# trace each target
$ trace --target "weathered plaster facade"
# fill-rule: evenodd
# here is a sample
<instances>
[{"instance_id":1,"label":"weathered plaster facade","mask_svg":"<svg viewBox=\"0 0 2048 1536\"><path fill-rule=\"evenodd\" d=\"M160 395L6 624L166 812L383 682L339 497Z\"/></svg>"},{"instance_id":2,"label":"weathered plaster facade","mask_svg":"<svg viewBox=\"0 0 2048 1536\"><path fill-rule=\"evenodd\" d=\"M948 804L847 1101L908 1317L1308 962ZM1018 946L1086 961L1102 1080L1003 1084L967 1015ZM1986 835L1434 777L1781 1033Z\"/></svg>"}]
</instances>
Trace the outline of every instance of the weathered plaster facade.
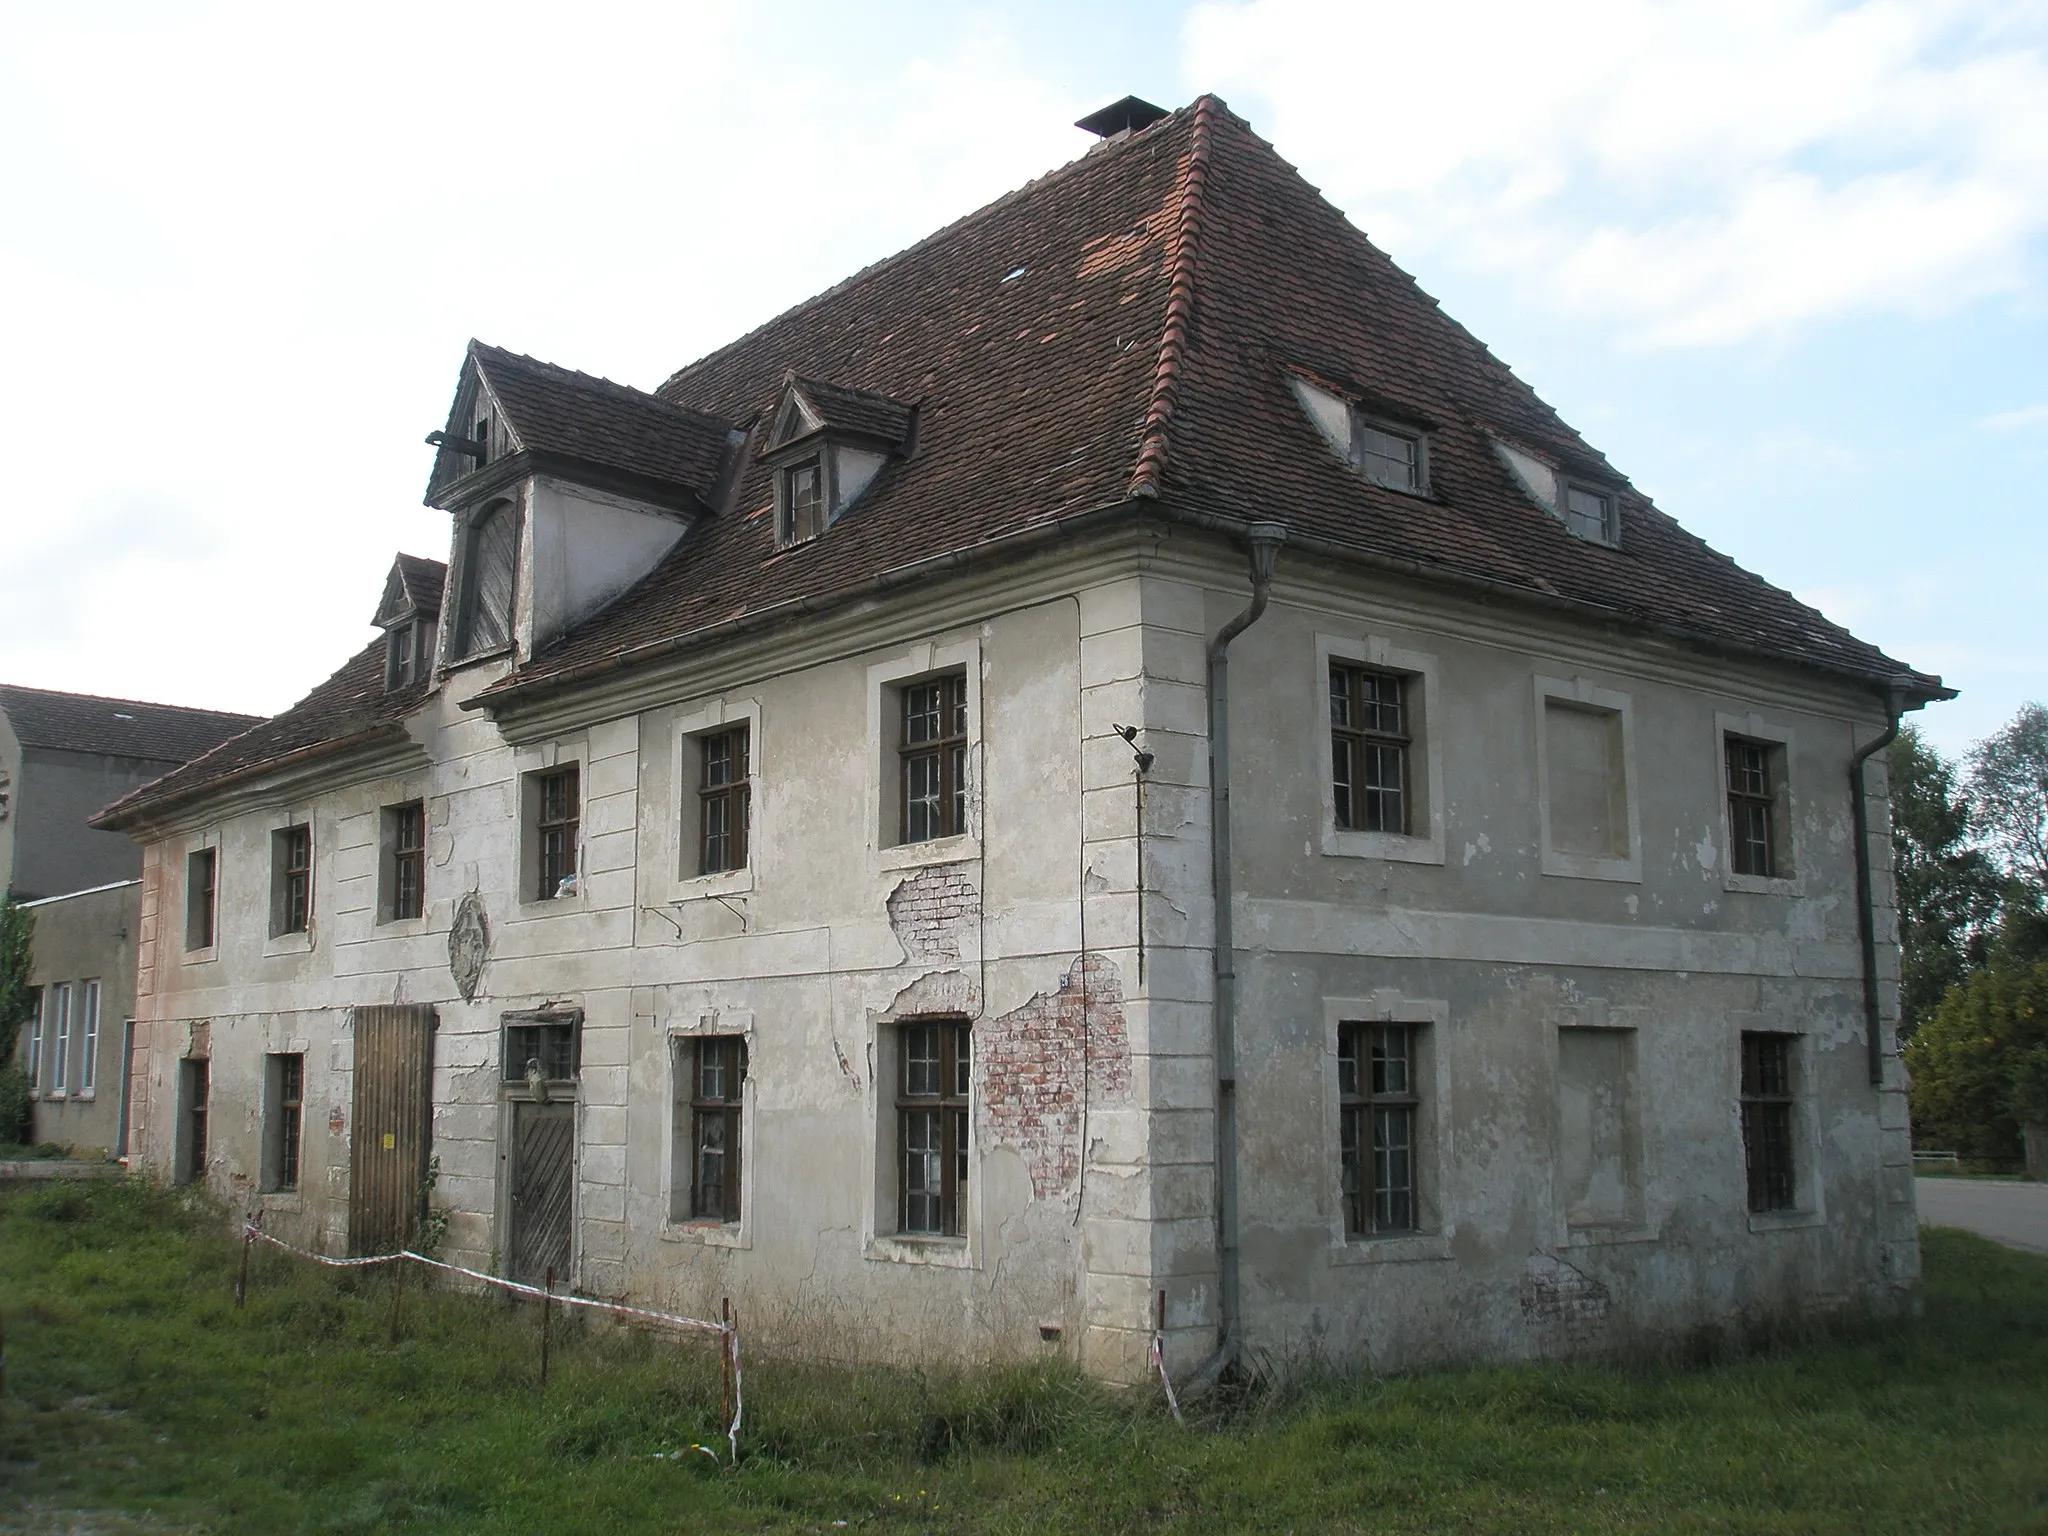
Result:
<instances>
[{"instance_id":1,"label":"weathered plaster facade","mask_svg":"<svg viewBox=\"0 0 2048 1536\"><path fill-rule=\"evenodd\" d=\"M1741 1333L1815 1309L1905 1306L1917 1271L1881 766L1869 765L1881 1035L1871 1082L1849 768L1902 708L1946 693L1686 538L1420 297L1216 102L1205 101L1105 148L644 394L473 344L429 492L456 520L437 667L405 682L373 646L278 723L109 813L144 839L133 1144L161 1177L200 1177L290 1238L334 1251L356 1241L365 1163L393 1134L358 1124L363 1031L431 1007L430 1144L451 1257L496 1269L545 1266L582 1290L702 1310L731 1295L763 1344L866 1357L975 1359L1061 1350L1108 1378L1141 1378L1162 1292L1168 1366L1192 1370L1227 1331L1253 1364L1515 1358ZM1396 1026L1405 1058L1397 1217L1346 1221L1344 1061L1375 1026ZM1337 814L1330 686L1347 668L1399 680L1404 810L1391 826ZM1268 609L1232 645L1230 947L1218 955L1210 646L1245 607L1247 515L1289 520ZM1361 404L1304 417L1285 369L1366 378L1356 394L1427 442L1431 478L1396 493L1329 450ZM942 678L964 725L939 836L910 840L907 692ZM966 1127L944 1221L906 1231L907 1097L944 1094ZM745 859L697 874L706 737L745 731ZM1726 752L1749 742L1775 765L1770 873L1737 873ZM1742 1131L1744 1036L1772 1041L1783 1187L1758 1200ZM1497 451L1510 430L1607 497L1596 539L1572 533ZM277 1056L303 1062L302 1157L295 1189L275 1178ZM965 1027L967 1067L943 1088L912 1089L911 1029ZM393 919L394 828L423 810L424 912ZM1235 973L1236 1137L1219 1136L1219 972ZM304 931L280 932L278 886L300 827L310 836L312 883ZM710 1216L688 1126L738 1113ZM1319 292L1279 302L1303 270L1352 273L1373 328ZM214 849L216 942L191 944L192 855ZM788 478L806 452L880 459L861 484ZM543 806L575 787L574 879L545 842ZM480 591L504 595L503 647L468 645ZM486 529L516 516L518 564L491 587ZM568 1212L559 1251L523 1236L541 1207ZM483 949L481 971L450 966L451 936ZM1234 1230L1242 1315L1223 1315ZM1223 271L1195 307L1197 247ZM1408 372L1367 373L1404 336ZM206 1086L205 1157L187 1111ZM1219 1208L1235 1148L1237 1221Z\"/></svg>"}]
</instances>

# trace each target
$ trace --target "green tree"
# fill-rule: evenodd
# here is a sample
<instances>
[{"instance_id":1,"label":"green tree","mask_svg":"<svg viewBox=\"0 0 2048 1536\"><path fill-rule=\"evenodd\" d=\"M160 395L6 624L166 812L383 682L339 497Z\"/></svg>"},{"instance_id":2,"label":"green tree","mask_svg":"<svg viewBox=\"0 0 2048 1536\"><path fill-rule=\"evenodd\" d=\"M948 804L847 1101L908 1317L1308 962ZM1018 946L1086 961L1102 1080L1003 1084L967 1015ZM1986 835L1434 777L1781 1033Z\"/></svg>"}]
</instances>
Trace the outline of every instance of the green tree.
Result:
<instances>
[{"instance_id":1,"label":"green tree","mask_svg":"<svg viewBox=\"0 0 2048 1536\"><path fill-rule=\"evenodd\" d=\"M28 1135L29 1085L23 1072L14 1064L20 1029L29 1017L32 995L29 983L34 916L10 897L0 893L0 1143L22 1142Z\"/></svg>"},{"instance_id":2,"label":"green tree","mask_svg":"<svg viewBox=\"0 0 2048 1536\"><path fill-rule=\"evenodd\" d=\"M1972 844L1971 806L1957 787L1955 767L1908 724L1888 750L1894 866L1902 952L1901 989L1901 1034L1907 1037L1932 1014L1947 990L1984 962L1999 911L2002 881L1989 856Z\"/></svg>"},{"instance_id":3,"label":"green tree","mask_svg":"<svg viewBox=\"0 0 2048 1536\"><path fill-rule=\"evenodd\" d=\"M2048 707L2037 702L2024 705L2007 725L1971 750L1968 790L1973 815L1992 844L2007 874L2032 889L2037 907L2048 890Z\"/></svg>"},{"instance_id":4,"label":"green tree","mask_svg":"<svg viewBox=\"0 0 2048 1536\"><path fill-rule=\"evenodd\" d=\"M2023 1156L2022 1119L2036 1109L2031 1096L2048 1085L2042 1075L2048 1064L2048 960L2025 965L1990 964L1951 989L1903 1050L1912 1078L1910 1092L1915 1142L1920 1146L1955 1150L1967 1157L2015 1164Z\"/></svg>"}]
</instances>

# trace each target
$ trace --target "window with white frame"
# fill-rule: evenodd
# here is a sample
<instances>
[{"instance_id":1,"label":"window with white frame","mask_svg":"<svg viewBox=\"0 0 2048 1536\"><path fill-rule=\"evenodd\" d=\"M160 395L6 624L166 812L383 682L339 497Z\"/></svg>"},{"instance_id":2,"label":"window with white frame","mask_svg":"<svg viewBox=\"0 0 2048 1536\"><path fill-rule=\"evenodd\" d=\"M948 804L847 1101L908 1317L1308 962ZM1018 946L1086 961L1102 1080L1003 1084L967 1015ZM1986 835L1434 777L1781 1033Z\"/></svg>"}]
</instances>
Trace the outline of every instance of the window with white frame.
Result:
<instances>
[{"instance_id":1,"label":"window with white frame","mask_svg":"<svg viewBox=\"0 0 2048 1536\"><path fill-rule=\"evenodd\" d=\"M69 1059L71 1054L73 989L70 983L58 983L48 988L46 1035L50 1043L49 1091L55 1096L64 1096L70 1089Z\"/></svg>"},{"instance_id":2,"label":"window with white frame","mask_svg":"<svg viewBox=\"0 0 2048 1536\"><path fill-rule=\"evenodd\" d=\"M80 1057L76 1088L82 1097L96 1094L97 1056L99 1045L102 984L99 979L86 979L81 984Z\"/></svg>"},{"instance_id":3,"label":"window with white frame","mask_svg":"<svg viewBox=\"0 0 2048 1536\"><path fill-rule=\"evenodd\" d=\"M24 1068L32 1098L40 1095L45 1021L48 1003L46 988L31 988L26 1033Z\"/></svg>"}]
</instances>

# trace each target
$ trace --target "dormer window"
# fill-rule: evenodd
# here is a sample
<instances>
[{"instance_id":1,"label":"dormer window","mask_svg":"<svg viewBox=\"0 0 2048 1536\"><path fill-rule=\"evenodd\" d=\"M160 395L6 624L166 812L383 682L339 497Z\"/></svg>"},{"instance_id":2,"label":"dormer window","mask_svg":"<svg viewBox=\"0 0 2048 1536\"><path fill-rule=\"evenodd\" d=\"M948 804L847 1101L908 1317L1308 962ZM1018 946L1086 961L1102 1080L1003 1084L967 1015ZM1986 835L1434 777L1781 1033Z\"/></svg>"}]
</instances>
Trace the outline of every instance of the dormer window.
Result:
<instances>
[{"instance_id":1,"label":"dormer window","mask_svg":"<svg viewBox=\"0 0 2048 1536\"><path fill-rule=\"evenodd\" d=\"M1620 532L1618 498L1614 490L1571 476L1527 450L1495 438L1493 448L1527 495L1580 539L1610 547L1619 547Z\"/></svg>"},{"instance_id":2,"label":"dormer window","mask_svg":"<svg viewBox=\"0 0 2048 1536\"><path fill-rule=\"evenodd\" d=\"M447 569L438 562L400 553L387 578L383 596L372 622L385 631L385 691L392 692L422 684L431 676L435 657L435 640Z\"/></svg>"},{"instance_id":3,"label":"dormer window","mask_svg":"<svg viewBox=\"0 0 2048 1536\"><path fill-rule=\"evenodd\" d=\"M826 524L826 497L821 462L813 457L787 467L780 471L779 520L778 542L785 547L815 538L824 531Z\"/></svg>"},{"instance_id":4,"label":"dormer window","mask_svg":"<svg viewBox=\"0 0 2048 1536\"><path fill-rule=\"evenodd\" d=\"M431 667L433 626L429 620L416 619L394 624L387 631L386 690L392 692L423 681Z\"/></svg>"},{"instance_id":5,"label":"dormer window","mask_svg":"<svg viewBox=\"0 0 2048 1536\"><path fill-rule=\"evenodd\" d=\"M775 522L778 547L788 548L815 540L851 508L893 457L907 452L913 415L909 406L883 396L789 376L777 407L763 456L773 470L776 497Z\"/></svg>"},{"instance_id":6,"label":"dormer window","mask_svg":"<svg viewBox=\"0 0 2048 1536\"><path fill-rule=\"evenodd\" d=\"M1427 433L1422 429L1373 412L1368 407L1295 375L1289 380L1299 403L1331 447L1368 481L1387 488L1414 494L1428 493Z\"/></svg>"},{"instance_id":7,"label":"dormer window","mask_svg":"<svg viewBox=\"0 0 2048 1536\"><path fill-rule=\"evenodd\" d=\"M491 418L487 415L477 418L474 434L474 441L478 446L478 450L474 457L474 467L480 469L489 463L491 458Z\"/></svg>"}]
</instances>

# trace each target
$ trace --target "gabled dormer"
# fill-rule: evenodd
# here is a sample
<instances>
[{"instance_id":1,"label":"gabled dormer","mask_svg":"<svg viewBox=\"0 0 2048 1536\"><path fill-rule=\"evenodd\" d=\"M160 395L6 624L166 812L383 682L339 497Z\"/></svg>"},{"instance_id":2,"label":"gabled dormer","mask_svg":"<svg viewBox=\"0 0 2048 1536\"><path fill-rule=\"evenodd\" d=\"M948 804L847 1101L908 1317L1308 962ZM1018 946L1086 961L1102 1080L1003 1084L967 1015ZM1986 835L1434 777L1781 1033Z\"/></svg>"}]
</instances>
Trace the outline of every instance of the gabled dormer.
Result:
<instances>
[{"instance_id":1,"label":"gabled dormer","mask_svg":"<svg viewBox=\"0 0 2048 1536\"><path fill-rule=\"evenodd\" d=\"M472 341L445 428L427 438L437 450L426 501L454 515L448 623L442 626L441 660L451 665L508 653L528 659L648 573L701 519L717 513L729 492L746 437L728 423L637 390Z\"/></svg>"},{"instance_id":2,"label":"gabled dormer","mask_svg":"<svg viewBox=\"0 0 2048 1536\"><path fill-rule=\"evenodd\" d=\"M907 457L914 444L915 408L890 397L788 374L774 413L762 457L774 473L777 546L788 547L817 538L852 506L893 458Z\"/></svg>"},{"instance_id":3,"label":"gabled dormer","mask_svg":"<svg viewBox=\"0 0 2048 1536\"><path fill-rule=\"evenodd\" d=\"M372 622L386 632L385 691L396 691L423 683L432 672L447 567L441 562L400 553L388 575L380 605Z\"/></svg>"}]
</instances>

